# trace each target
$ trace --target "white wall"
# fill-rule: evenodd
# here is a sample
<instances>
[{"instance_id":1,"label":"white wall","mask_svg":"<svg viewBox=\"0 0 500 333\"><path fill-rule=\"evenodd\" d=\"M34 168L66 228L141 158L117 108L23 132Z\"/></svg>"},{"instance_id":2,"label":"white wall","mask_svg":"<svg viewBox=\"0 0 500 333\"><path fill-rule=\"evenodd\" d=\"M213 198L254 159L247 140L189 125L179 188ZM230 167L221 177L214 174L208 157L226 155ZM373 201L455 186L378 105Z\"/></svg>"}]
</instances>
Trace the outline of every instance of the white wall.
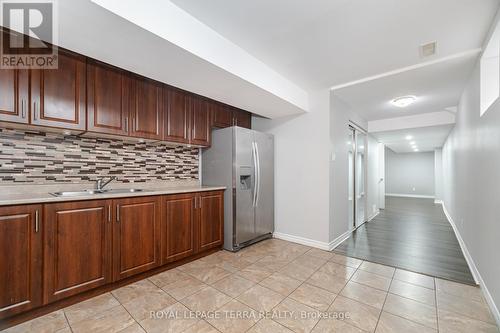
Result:
<instances>
[{"instance_id":1,"label":"white wall","mask_svg":"<svg viewBox=\"0 0 500 333\"><path fill-rule=\"evenodd\" d=\"M327 249L332 245L334 240L350 231L348 215L348 153L347 146L349 121L353 121L366 129L367 122L361 118L346 104L329 91L312 92L310 101L311 113L276 119L253 118L253 128L259 131L270 133L275 136L275 236L318 247Z\"/></svg>"},{"instance_id":2,"label":"white wall","mask_svg":"<svg viewBox=\"0 0 500 333\"><path fill-rule=\"evenodd\" d=\"M378 147L379 155L379 185L378 183L379 189L379 209L385 209L385 197L386 193L385 184L385 146L383 143L379 143Z\"/></svg>"},{"instance_id":3,"label":"white wall","mask_svg":"<svg viewBox=\"0 0 500 333\"><path fill-rule=\"evenodd\" d=\"M500 219L499 215L500 197L500 100L492 105L484 115L480 118L480 80L479 69L477 66L461 98L459 105L456 125L450 134L443 148L443 163L444 205L452 220L455 224L466 248L466 257L470 256L473 262L473 272L476 267L480 282L487 295L492 296L487 298L496 315L497 321L500 325L500 318L498 311L500 304L500 266L498 262L498 255L500 251Z\"/></svg>"},{"instance_id":4,"label":"white wall","mask_svg":"<svg viewBox=\"0 0 500 333\"><path fill-rule=\"evenodd\" d=\"M330 159L330 179L329 183L330 191L330 228L329 237L330 241L334 241L352 229L352 227L349 223L348 178L349 173L348 166L348 148L347 143L349 135L349 121L353 121L360 126L366 128L367 122L358 116L355 111L351 109L349 105L344 102L332 91L330 102L331 115L330 122L330 133L331 155L336 160Z\"/></svg>"},{"instance_id":5,"label":"white wall","mask_svg":"<svg viewBox=\"0 0 500 333\"><path fill-rule=\"evenodd\" d=\"M329 243L329 151L329 130L330 118L329 109L330 95L329 90L311 93L310 105L311 112L301 115L282 118L272 120L260 118L253 118L253 129L273 134L275 138L275 228L277 236L292 237L298 237L304 241L311 240L321 246Z\"/></svg>"},{"instance_id":6,"label":"white wall","mask_svg":"<svg viewBox=\"0 0 500 333\"><path fill-rule=\"evenodd\" d=\"M380 158L379 149L379 144L377 140L372 136L368 134L368 160L367 167L368 165L367 176L367 217L369 221L372 217L378 213L380 208L379 203L379 186L380 174L379 167L380 169L379 156Z\"/></svg>"},{"instance_id":7,"label":"white wall","mask_svg":"<svg viewBox=\"0 0 500 333\"><path fill-rule=\"evenodd\" d=\"M386 183L386 195L397 195L420 196L434 197L435 193L434 168L434 152L410 153L396 153L387 148L385 153Z\"/></svg>"},{"instance_id":8,"label":"white wall","mask_svg":"<svg viewBox=\"0 0 500 333\"><path fill-rule=\"evenodd\" d=\"M439 149L435 149L434 153L435 175L435 202L441 202L443 199L443 177L442 156L442 150L440 147Z\"/></svg>"}]
</instances>

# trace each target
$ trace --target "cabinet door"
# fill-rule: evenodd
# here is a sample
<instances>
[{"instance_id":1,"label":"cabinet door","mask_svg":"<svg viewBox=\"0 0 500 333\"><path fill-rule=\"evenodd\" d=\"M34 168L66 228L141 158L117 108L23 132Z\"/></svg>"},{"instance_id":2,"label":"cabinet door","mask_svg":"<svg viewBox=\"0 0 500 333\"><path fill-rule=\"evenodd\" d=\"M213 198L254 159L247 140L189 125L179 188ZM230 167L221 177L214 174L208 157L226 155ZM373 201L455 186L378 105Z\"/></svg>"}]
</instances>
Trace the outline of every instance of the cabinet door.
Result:
<instances>
[{"instance_id":1,"label":"cabinet door","mask_svg":"<svg viewBox=\"0 0 500 333\"><path fill-rule=\"evenodd\" d=\"M29 108L28 101L28 70L1 69L0 72L0 121L6 121L20 123L29 123L28 108Z\"/></svg>"},{"instance_id":2,"label":"cabinet door","mask_svg":"<svg viewBox=\"0 0 500 333\"><path fill-rule=\"evenodd\" d=\"M18 206L14 207L0 207L0 319L42 305L42 248L41 217L41 206Z\"/></svg>"},{"instance_id":3,"label":"cabinet door","mask_svg":"<svg viewBox=\"0 0 500 333\"><path fill-rule=\"evenodd\" d=\"M81 57L63 52L60 52L58 58L58 69L51 69L43 70L37 69L31 71L31 100L30 104L31 112L31 124L38 125L77 130L86 130L86 67L85 60Z\"/></svg>"},{"instance_id":4,"label":"cabinet door","mask_svg":"<svg viewBox=\"0 0 500 333\"><path fill-rule=\"evenodd\" d=\"M115 214L113 235L114 281L139 273L152 269L160 264L160 204L159 197L143 197L139 198L133 198L113 201Z\"/></svg>"},{"instance_id":5,"label":"cabinet door","mask_svg":"<svg viewBox=\"0 0 500 333\"><path fill-rule=\"evenodd\" d=\"M195 211L195 194L183 194L181 195L174 195L164 196L162 200L162 237L161 241L162 247L162 264L175 261L188 256L192 255L196 252L195 231L195 224L196 220Z\"/></svg>"},{"instance_id":6,"label":"cabinet door","mask_svg":"<svg viewBox=\"0 0 500 333\"><path fill-rule=\"evenodd\" d=\"M111 282L111 209L109 201L84 201L67 203L49 204L45 206L44 235L44 303L52 302Z\"/></svg>"},{"instance_id":7,"label":"cabinet door","mask_svg":"<svg viewBox=\"0 0 500 333\"><path fill-rule=\"evenodd\" d=\"M191 138L190 142L195 145L210 146L211 131L210 116L210 111L207 102L199 98L193 97L191 105Z\"/></svg>"},{"instance_id":8,"label":"cabinet door","mask_svg":"<svg viewBox=\"0 0 500 333\"><path fill-rule=\"evenodd\" d=\"M235 110L234 113L234 124L237 126L246 128L251 129L251 114L248 112L241 110Z\"/></svg>"},{"instance_id":9,"label":"cabinet door","mask_svg":"<svg viewBox=\"0 0 500 333\"><path fill-rule=\"evenodd\" d=\"M132 104L131 111L131 136L142 138L162 140L163 134L163 111L162 90L159 84L149 80L140 78L133 78L131 81L132 92L131 99Z\"/></svg>"},{"instance_id":10,"label":"cabinet door","mask_svg":"<svg viewBox=\"0 0 500 333\"><path fill-rule=\"evenodd\" d=\"M223 244L224 213L223 200L223 191L217 191L215 192L204 192L200 193L199 206L199 250L201 251L220 246Z\"/></svg>"},{"instance_id":11,"label":"cabinet door","mask_svg":"<svg viewBox=\"0 0 500 333\"><path fill-rule=\"evenodd\" d=\"M233 114L231 109L227 106L220 104L216 104L213 109L213 126L216 127L223 128L233 126Z\"/></svg>"},{"instance_id":12,"label":"cabinet door","mask_svg":"<svg viewBox=\"0 0 500 333\"><path fill-rule=\"evenodd\" d=\"M164 92L164 105L166 105L165 123L164 130L164 140L169 141L183 143L189 143L190 112L189 95L183 92L175 90L165 89Z\"/></svg>"},{"instance_id":13,"label":"cabinet door","mask_svg":"<svg viewBox=\"0 0 500 333\"><path fill-rule=\"evenodd\" d=\"M87 105L88 119L88 131L108 134L121 135L128 135L128 128L129 106L130 100L129 96L130 90L130 84L129 79L125 73L119 70L103 65L95 63L89 63L87 69L87 87L88 101Z\"/></svg>"}]
</instances>

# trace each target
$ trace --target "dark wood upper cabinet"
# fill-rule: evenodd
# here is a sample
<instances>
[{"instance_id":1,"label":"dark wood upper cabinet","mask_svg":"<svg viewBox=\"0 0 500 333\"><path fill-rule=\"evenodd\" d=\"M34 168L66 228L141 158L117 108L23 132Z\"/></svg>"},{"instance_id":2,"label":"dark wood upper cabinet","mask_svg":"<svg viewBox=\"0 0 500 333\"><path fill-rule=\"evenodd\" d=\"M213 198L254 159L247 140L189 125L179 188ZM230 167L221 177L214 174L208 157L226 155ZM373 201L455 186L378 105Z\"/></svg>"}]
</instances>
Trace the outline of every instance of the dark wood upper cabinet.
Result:
<instances>
[{"instance_id":1,"label":"dark wood upper cabinet","mask_svg":"<svg viewBox=\"0 0 500 333\"><path fill-rule=\"evenodd\" d=\"M213 192L203 192L199 194L199 202L198 206L199 212L199 250L202 251L221 246L223 242L224 214L224 200L223 191L215 191Z\"/></svg>"},{"instance_id":2,"label":"dark wood upper cabinet","mask_svg":"<svg viewBox=\"0 0 500 333\"><path fill-rule=\"evenodd\" d=\"M213 121L212 126L222 128L233 126L245 127L251 129L251 113L238 109L228 106L220 104L213 104Z\"/></svg>"},{"instance_id":3,"label":"dark wood upper cabinet","mask_svg":"<svg viewBox=\"0 0 500 333\"><path fill-rule=\"evenodd\" d=\"M60 51L58 57L58 69L37 69L31 70L31 85L30 87L31 95L30 107L31 111L31 124L75 130L86 130L86 65L85 58L75 55Z\"/></svg>"},{"instance_id":4,"label":"dark wood upper cabinet","mask_svg":"<svg viewBox=\"0 0 500 333\"><path fill-rule=\"evenodd\" d=\"M190 137L190 133L189 129L190 123L190 104L189 95L184 92L166 88L164 90L164 104L166 107L164 133L164 140L181 143L189 143Z\"/></svg>"},{"instance_id":5,"label":"dark wood upper cabinet","mask_svg":"<svg viewBox=\"0 0 500 333\"><path fill-rule=\"evenodd\" d=\"M28 206L0 207L0 319L42 305L42 234L41 230L42 206L32 205Z\"/></svg>"},{"instance_id":6,"label":"dark wood upper cabinet","mask_svg":"<svg viewBox=\"0 0 500 333\"><path fill-rule=\"evenodd\" d=\"M213 124L211 124L215 127L223 128L233 126L233 117L232 110L228 107L224 105L216 103L213 106Z\"/></svg>"},{"instance_id":7,"label":"dark wood upper cabinet","mask_svg":"<svg viewBox=\"0 0 500 333\"><path fill-rule=\"evenodd\" d=\"M7 69L2 69L0 72L0 121L6 121L20 123L29 123L29 100L28 89L29 75L27 70Z\"/></svg>"},{"instance_id":8,"label":"dark wood upper cabinet","mask_svg":"<svg viewBox=\"0 0 500 333\"><path fill-rule=\"evenodd\" d=\"M251 129L251 114L248 112L241 110L236 110L233 112L234 116L234 125L246 128Z\"/></svg>"},{"instance_id":9,"label":"dark wood upper cabinet","mask_svg":"<svg viewBox=\"0 0 500 333\"><path fill-rule=\"evenodd\" d=\"M179 195L171 195L163 197L161 205L162 215L161 227L162 233L161 242L162 264L172 262L192 255L197 251L196 247L195 234L196 230L195 226L197 215L195 209L196 194L181 194Z\"/></svg>"},{"instance_id":10,"label":"dark wood upper cabinet","mask_svg":"<svg viewBox=\"0 0 500 333\"><path fill-rule=\"evenodd\" d=\"M206 146L210 146L211 138L211 115L208 102L206 100L193 96L191 99L191 136L190 143L195 145Z\"/></svg>"},{"instance_id":11,"label":"dark wood upper cabinet","mask_svg":"<svg viewBox=\"0 0 500 333\"><path fill-rule=\"evenodd\" d=\"M131 96L131 106L130 110L131 124L130 134L135 137L161 140L163 137L163 122L164 110L162 94L163 89L160 84L144 78L132 77L131 80L131 87L132 91Z\"/></svg>"},{"instance_id":12,"label":"dark wood upper cabinet","mask_svg":"<svg viewBox=\"0 0 500 333\"><path fill-rule=\"evenodd\" d=\"M44 303L49 303L105 284L112 281L111 260L111 247L112 243L110 201L101 200L51 204L45 205L44 220Z\"/></svg>"},{"instance_id":13,"label":"dark wood upper cabinet","mask_svg":"<svg viewBox=\"0 0 500 333\"><path fill-rule=\"evenodd\" d=\"M115 281L149 270L160 265L160 197L142 197L117 200L113 201L114 208L113 253L113 268Z\"/></svg>"},{"instance_id":14,"label":"dark wood upper cabinet","mask_svg":"<svg viewBox=\"0 0 500 333\"><path fill-rule=\"evenodd\" d=\"M87 65L87 92L88 96L87 107L87 123L88 131L119 135L128 135L130 100L130 80L126 73L120 70L101 64L92 62Z\"/></svg>"}]
</instances>

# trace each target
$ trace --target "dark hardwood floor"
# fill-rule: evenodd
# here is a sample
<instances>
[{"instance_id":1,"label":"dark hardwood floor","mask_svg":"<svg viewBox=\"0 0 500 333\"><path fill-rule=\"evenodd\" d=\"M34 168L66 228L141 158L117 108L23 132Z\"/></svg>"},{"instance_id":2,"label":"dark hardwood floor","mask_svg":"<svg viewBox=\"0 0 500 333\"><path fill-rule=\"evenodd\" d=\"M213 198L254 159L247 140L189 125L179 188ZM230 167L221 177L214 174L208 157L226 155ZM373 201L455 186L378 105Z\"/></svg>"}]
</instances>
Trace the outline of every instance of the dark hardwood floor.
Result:
<instances>
[{"instance_id":1,"label":"dark hardwood floor","mask_svg":"<svg viewBox=\"0 0 500 333\"><path fill-rule=\"evenodd\" d=\"M432 199L425 199L386 197L386 207L377 217L361 226L345 241L333 251L346 255L365 260L412 271L432 276L469 284L474 284L474 280L462 252L453 230L446 218L441 205L435 204Z\"/></svg>"}]
</instances>

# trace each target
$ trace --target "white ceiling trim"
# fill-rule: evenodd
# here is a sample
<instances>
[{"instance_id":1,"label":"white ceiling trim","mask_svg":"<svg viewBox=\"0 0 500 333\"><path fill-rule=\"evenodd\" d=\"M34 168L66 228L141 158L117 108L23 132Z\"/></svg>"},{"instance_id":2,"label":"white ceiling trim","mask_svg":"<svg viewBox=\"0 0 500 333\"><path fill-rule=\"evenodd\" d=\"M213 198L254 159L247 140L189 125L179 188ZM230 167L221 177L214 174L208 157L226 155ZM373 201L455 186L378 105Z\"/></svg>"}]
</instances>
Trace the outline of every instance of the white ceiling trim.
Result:
<instances>
[{"instance_id":1,"label":"white ceiling trim","mask_svg":"<svg viewBox=\"0 0 500 333\"><path fill-rule=\"evenodd\" d=\"M409 116L370 121L368 123L368 132L372 133L379 132L426 127L455 124L455 115L447 111L440 111L438 112L434 112Z\"/></svg>"},{"instance_id":2,"label":"white ceiling trim","mask_svg":"<svg viewBox=\"0 0 500 333\"><path fill-rule=\"evenodd\" d=\"M425 62L405 67L376 75L353 81L334 86L329 89L332 90L336 90L348 87L367 82L399 74L406 72L415 70L429 66L457 59L469 57L474 57L482 52L482 48L476 48L448 56Z\"/></svg>"}]
</instances>

